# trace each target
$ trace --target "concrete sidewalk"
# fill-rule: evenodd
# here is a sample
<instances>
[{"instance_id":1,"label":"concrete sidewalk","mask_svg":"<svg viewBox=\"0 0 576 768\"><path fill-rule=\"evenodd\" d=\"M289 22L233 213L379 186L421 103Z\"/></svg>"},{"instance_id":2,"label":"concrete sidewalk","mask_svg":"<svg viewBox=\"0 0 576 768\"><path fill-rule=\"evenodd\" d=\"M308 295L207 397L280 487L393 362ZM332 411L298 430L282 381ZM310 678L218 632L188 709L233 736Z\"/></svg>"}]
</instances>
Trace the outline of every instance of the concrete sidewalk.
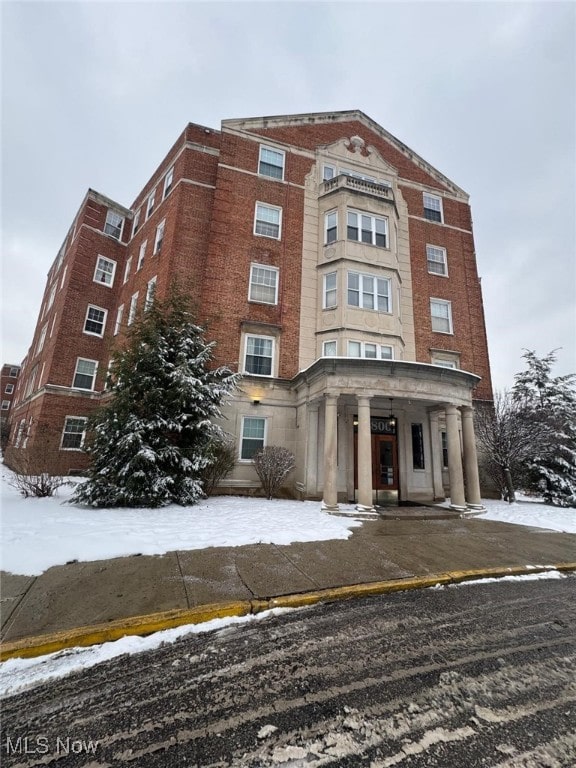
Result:
<instances>
[{"instance_id":1,"label":"concrete sidewalk","mask_svg":"<svg viewBox=\"0 0 576 768\"><path fill-rule=\"evenodd\" d=\"M407 511L401 516L365 522L348 539L293 544L286 546L267 544L171 552L161 556L133 556L103 561L75 563L51 568L36 578L2 573L2 607L0 639L6 643L87 626L121 622L133 617L241 601L264 601L276 597L392 580L407 580L459 571L475 571L522 566L546 566L576 562L576 535L483 520L479 518L449 518L443 513Z\"/></svg>"}]
</instances>

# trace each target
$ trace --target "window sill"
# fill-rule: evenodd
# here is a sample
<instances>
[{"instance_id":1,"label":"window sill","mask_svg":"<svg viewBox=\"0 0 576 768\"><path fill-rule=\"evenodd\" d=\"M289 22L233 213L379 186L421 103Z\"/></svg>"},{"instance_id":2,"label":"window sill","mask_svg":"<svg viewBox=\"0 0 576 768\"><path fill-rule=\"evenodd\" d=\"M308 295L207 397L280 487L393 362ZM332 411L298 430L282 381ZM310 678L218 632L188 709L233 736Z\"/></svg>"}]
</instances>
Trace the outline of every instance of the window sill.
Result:
<instances>
[{"instance_id":1,"label":"window sill","mask_svg":"<svg viewBox=\"0 0 576 768\"><path fill-rule=\"evenodd\" d=\"M249 304L253 304L267 306L278 306L278 301L271 302L254 300L249 298L248 301Z\"/></svg>"},{"instance_id":2,"label":"window sill","mask_svg":"<svg viewBox=\"0 0 576 768\"><path fill-rule=\"evenodd\" d=\"M447 273L445 274L440 273L429 270L427 270L428 274L431 275L438 277L448 278L449 276Z\"/></svg>"}]
</instances>

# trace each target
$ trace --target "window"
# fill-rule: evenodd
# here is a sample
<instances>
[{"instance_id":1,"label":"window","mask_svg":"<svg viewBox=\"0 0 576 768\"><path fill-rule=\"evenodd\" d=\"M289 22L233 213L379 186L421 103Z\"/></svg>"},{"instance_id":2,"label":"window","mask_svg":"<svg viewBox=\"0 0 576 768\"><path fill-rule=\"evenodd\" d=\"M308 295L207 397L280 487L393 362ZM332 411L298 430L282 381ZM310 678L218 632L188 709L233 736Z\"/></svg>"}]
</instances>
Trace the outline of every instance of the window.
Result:
<instances>
[{"instance_id":1,"label":"window","mask_svg":"<svg viewBox=\"0 0 576 768\"><path fill-rule=\"evenodd\" d=\"M108 210L105 225L104 232L118 240L120 240L124 222L124 218L120 215L112 210Z\"/></svg>"},{"instance_id":2,"label":"window","mask_svg":"<svg viewBox=\"0 0 576 768\"><path fill-rule=\"evenodd\" d=\"M329 244L337 240L337 211L332 211L327 213L325 217L325 243Z\"/></svg>"},{"instance_id":3,"label":"window","mask_svg":"<svg viewBox=\"0 0 576 768\"><path fill-rule=\"evenodd\" d=\"M5 393L8 394L12 394L14 390L14 385L11 384L7 384L5 387Z\"/></svg>"},{"instance_id":4,"label":"window","mask_svg":"<svg viewBox=\"0 0 576 768\"><path fill-rule=\"evenodd\" d=\"M147 288L144 307L144 311L146 311L152 306L154 299L156 289L157 277L158 276L154 276L147 284Z\"/></svg>"},{"instance_id":5,"label":"window","mask_svg":"<svg viewBox=\"0 0 576 768\"><path fill-rule=\"evenodd\" d=\"M257 203L256 208L254 230L254 234L276 239L280 239L281 223L281 217L282 209L278 207L266 205L261 203Z\"/></svg>"},{"instance_id":6,"label":"window","mask_svg":"<svg viewBox=\"0 0 576 768\"><path fill-rule=\"evenodd\" d=\"M164 237L165 223L165 219L157 226L156 230L154 246L153 251L153 255L158 254L161 250Z\"/></svg>"},{"instance_id":7,"label":"window","mask_svg":"<svg viewBox=\"0 0 576 768\"><path fill-rule=\"evenodd\" d=\"M443 467L448 469L448 453L447 432L442 430L441 435L441 441L442 459Z\"/></svg>"},{"instance_id":8,"label":"window","mask_svg":"<svg viewBox=\"0 0 576 768\"><path fill-rule=\"evenodd\" d=\"M163 199L165 199L171 190L173 182L174 172L174 166L168 172L165 177L164 181L163 194Z\"/></svg>"},{"instance_id":9,"label":"window","mask_svg":"<svg viewBox=\"0 0 576 768\"><path fill-rule=\"evenodd\" d=\"M53 334L57 317L57 313L55 313L53 319L50 331L49 337L51 338Z\"/></svg>"},{"instance_id":10,"label":"window","mask_svg":"<svg viewBox=\"0 0 576 768\"><path fill-rule=\"evenodd\" d=\"M392 311L391 302L391 281L387 278L377 278L376 276L363 274L355 272L348 272L348 305L366 309L375 310L388 313Z\"/></svg>"},{"instance_id":11,"label":"window","mask_svg":"<svg viewBox=\"0 0 576 768\"><path fill-rule=\"evenodd\" d=\"M132 256L130 256L126 262L124 275L123 284L125 284L128 280L131 269L132 260Z\"/></svg>"},{"instance_id":12,"label":"window","mask_svg":"<svg viewBox=\"0 0 576 768\"><path fill-rule=\"evenodd\" d=\"M250 301L272 304L277 304L278 298L278 278L279 270L276 268L264 266L252 263L250 275L249 300Z\"/></svg>"},{"instance_id":13,"label":"window","mask_svg":"<svg viewBox=\"0 0 576 768\"><path fill-rule=\"evenodd\" d=\"M447 276L447 263L446 248L428 245L426 247L428 273L430 273Z\"/></svg>"},{"instance_id":14,"label":"window","mask_svg":"<svg viewBox=\"0 0 576 768\"><path fill-rule=\"evenodd\" d=\"M258 171L260 175L282 180L284 177L284 170L285 154L283 151L269 148L264 146L260 146L259 164Z\"/></svg>"},{"instance_id":15,"label":"window","mask_svg":"<svg viewBox=\"0 0 576 768\"><path fill-rule=\"evenodd\" d=\"M337 306L337 273L335 272L324 275L323 308L329 309Z\"/></svg>"},{"instance_id":16,"label":"window","mask_svg":"<svg viewBox=\"0 0 576 768\"><path fill-rule=\"evenodd\" d=\"M127 325L131 325L133 322L136 314L138 295L138 291L132 295L130 303Z\"/></svg>"},{"instance_id":17,"label":"window","mask_svg":"<svg viewBox=\"0 0 576 768\"><path fill-rule=\"evenodd\" d=\"M67 265L65 265L62 275L61 281L60 284L60 288L61 290L64 285L65 279L66 279L67 269Z\"/></svg>"},{"instance_id":18,"label":"window","mask_svg":"<svg viewBox=\"0 0 576 768\"><path fill-rule=\"evenodd\" d=\"M52 307L54 300L57 286L56 282L52 287L49 297L47 306L46 311L47 311Z\"/></svg>"},{"instance_id":19,"label":"window","mask_svg":"<svg viewBox=\"0 0 576 768\"><path fill-rule=\"evenodd\" d=\"M88 305L84 328L84 333L101 337L103 336L107 314L107 310L92 305Z\"/></svg>"},{"instance_id":20,"label":"window","mask_svg":"<svg viewBox=\"0 0 576 768\"><path fill-rule=\"evenodd\" d=\"M80 450L83 445L87 419L83 417L76 417L66 416L62 436L61 445L61 449L68 450Z\"/></svg>"},{"instance_id":21,"label":"window","mask_svg":"<svg viewBox=\"0 0 576 768\"><path fill-rule=\"evenodd\" d=\"M450 334L453 334L452 323L451 302L449 301L438 299L431 299L430 302L431 309L432 331Z\"/></svg>"},{"instance_id":22,"label":"window","mask_svg":"<svg viewBox=\"0 0 576 768\"><path fill-rule=\"evenodd\" d=\"M139 271L142 267L144 261L146 248L147 246L147 240L145 240L140 246L139 250L139 254L137 264L136 271Z\"/></svg>"},{"instance_id":23,"label":"window","mask_svg":"<svg viewBox=\"0 0 576 768\"><path fill-rule=\"evenodd\" d=\"M457 369L457 364L455 360L442 359L438 358L432 358L432 364L438 366L451 369Z\"/></svg>"},{"instance_id":24,"label":"window","mask_svg":"<svg viewBox=\"0 0 576 768\"><path fill-rule=\"evenodd\" d=\"M149 196L147 201L146 214L146 220L148 220L154 209L155 199L155 190L153 190L151 194Z\"/></svg>"},{"instance_id":25,"label":"window","mask_svg":"<svg viewBox=\"0 0 576 768\"><path fill-rule=\"evenodd\" d=\"M98 256L93 281L99 283L104 284L111 287L113 284L116 266L116 262L102 256Z\"/></svg>"},{"instance_id":26,"label":"window","mask_svg":"<svg viewBox=\"0 0 576 768\"><path fill-rule=\"evenodd\" d=\"M19 424L17 433L15 441L15 448L18 448L20 445L26 425L26 420L22 419Z\"/></svg>"},{"instance_id":27,"label":"window","mask_svg":"<svg viewBox=\"0 0 576 768\"><path fill-rule=\"evenodd\" d=\"M9 376L12 377L17 377L19 372L19 368L17 367L11 367L9 372Z\"/></svg>"},{"instance_id":28,"label":"window","mask_svg":"<svg viewBox=\"0 0 576 768\"><path fill-rule=\"evenodd\" d=\"M114 330L114 335L118 335L122 322L124 308L123 304L118 307Z\"/></svg>"},{"instance_id":29,"label":"window","mask_svg":"<svg viewBox=\"0 0 576 768\"><path fill-rule=\"evenodd\" d=\"M353 341L348 341L348 357L376 359L393 359L393 347L386 345L380 345L373 343Z\"/></svg>"},{"instance_id":30,"label":"window","mask_svg":"<svg viewBox=\"0 0 576 768\"><path fill-rule=\"evenodd\" d=\"M78 357L72 387L87 390L93 390L94 386L98 362L97 361L80 358Z\"/></svg>"},{"instance_id":31,"label":"window","mask_svg":"<svg viewBox=\"0 0 576 768\"><path fill-rule=\"evenodd\" d=\"M412 440L413 470L424 470L425 468L423 429L422 424L418 423L411 424Z\"/></svg>"},{"instance_id":32,"label":"window","mask_svg":"<svg viewBox=\"0 0 576 768\"><path fill-rule=\"evenodd\" d=\"M242 436L240 456L240 460L251 460L255 453L265 446L266 418L243 417L242 428Z\"/></svg>"},{"instance_id":33,"label":"window","mask_svg":"<svg viewBox=\"0 0 576 768\"><path fill-rule=\"evenodd\" d=\"M272 376L274 340L272 337L246 335L246 348L244 370L247 373L268 376Z\"/></svg>"},{"instance_id":34,"label":"window","mask_svg":"<svg viewBox=\"0 0 576 768\"><path fill-rule=\"evenodd\" d=\"M323 165L323 181L332 180L336 175L336 170L334 166L330 165Z\"/></svg>"},{"instance_id":35,"label":"window","mask_svg":"<svg viewBox=\"0 0 576 768\"><path fill-rule=\"evenodd\" d=\"M348 210L347 215L347 236L348 240L356 241L381 247L387 247L387 219L373 216L358 211Z\"/></svg>"},{"instance_id":36,"label":"window","mask_svg":"<svg viewBox=\"0 0 576 768\"><path fill-rule=\"evenodd\" d=\"M39 354L42 350L44 345L47 332L47 330L48 324L45 324L42 329L41 332L38 342L36 350L36 354Z\"/></svg>"},{"instance_id":37,"label":"window","mask_svg":"<svg viewBox=\"0 0 576 768\"><path fill-rule=\"evenodd\" d=\"M10 401L8 400L2 400L1 406L1 410L8 410L10 407Z\"/></svg>"},{"instance_id":38,"label":"window","mask_svg":"<svg viewBox=\"0 0 576 768\"><path fill-rule=\"evenodd\" d=\"M139 208L136 212L134 216L133 223L132 236L134 236L137 232L139 228L140 217L141 211Z\"/></svg>"},{"instance_id":39,"label":"window","mask_svg":"<svg viewBox=\"0 0 576 768\"><path fill-rule=\"evenodd\" d=\"M322 350L322 354L324 357L333 356L337 355L337 340L331 340L323 342Z\"/></svg>"},{"instance_id":40,"label":"window","mask_svg":"<svg viewBox=\"0 0 576 768\"><path fill-rule=\"evenodd\" d=\"M423 193L423 197L424 217L431 221L442 223L443 219L442 198L438 196L426 193Z\"/></svg>"}]
</instances>

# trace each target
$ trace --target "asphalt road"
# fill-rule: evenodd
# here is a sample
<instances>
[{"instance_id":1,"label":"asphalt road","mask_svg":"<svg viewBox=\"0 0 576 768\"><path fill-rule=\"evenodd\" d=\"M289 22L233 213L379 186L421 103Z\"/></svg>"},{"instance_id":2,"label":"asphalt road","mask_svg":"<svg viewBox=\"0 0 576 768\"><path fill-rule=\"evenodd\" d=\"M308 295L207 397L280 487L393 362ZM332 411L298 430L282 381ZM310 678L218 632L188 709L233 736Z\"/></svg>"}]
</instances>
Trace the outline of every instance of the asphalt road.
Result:
<instances>
[{"instance_id":1,"label":"asphalt road","mask_svg":"<svg viewBox=\"0 0 576 768\"><path fill-rule=\"evenodd\" d=\"M2 766L138 766L266 767L356 766L414 768L549 768L576 767L576 575L564 579L481 584L412 592L313 607L203 635L193 635L152 652L123 657L6 699L3 705L1 750Z\"/></svg>"}]
</instances>

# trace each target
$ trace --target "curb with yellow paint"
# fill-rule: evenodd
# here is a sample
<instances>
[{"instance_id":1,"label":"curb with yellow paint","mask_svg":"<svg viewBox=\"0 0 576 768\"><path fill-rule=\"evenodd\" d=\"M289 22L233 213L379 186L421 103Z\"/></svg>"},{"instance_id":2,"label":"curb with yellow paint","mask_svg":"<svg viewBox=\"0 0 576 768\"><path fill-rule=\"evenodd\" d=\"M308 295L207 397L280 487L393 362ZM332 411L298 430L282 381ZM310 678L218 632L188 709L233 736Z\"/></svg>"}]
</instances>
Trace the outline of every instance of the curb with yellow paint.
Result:
<instances>
[{"instance_id":1,"label":"curb with yellow paint","mask_svg":"<svg viewBox=\"0 0 576 768\"><path fill-rule=\"evenodd\" d=\"M275 608L292 608L309 606L322 602L329 602L458 583L476 579L544 573L554 571L567 572L576 570L576 563L562 563L548 566L515 566L453 571L425 576L344 586L309 592L291 594L265 599L258 599L202 605L192 609L174 610L113 621L104 624L82 627L1 644L0 649L0 662L13 658L32 658L74 647L90 646L112 641L131 635L145 636L155 632L190 624L201 624L217 618L252 615Z\"/></svg>"}]
</instances>

